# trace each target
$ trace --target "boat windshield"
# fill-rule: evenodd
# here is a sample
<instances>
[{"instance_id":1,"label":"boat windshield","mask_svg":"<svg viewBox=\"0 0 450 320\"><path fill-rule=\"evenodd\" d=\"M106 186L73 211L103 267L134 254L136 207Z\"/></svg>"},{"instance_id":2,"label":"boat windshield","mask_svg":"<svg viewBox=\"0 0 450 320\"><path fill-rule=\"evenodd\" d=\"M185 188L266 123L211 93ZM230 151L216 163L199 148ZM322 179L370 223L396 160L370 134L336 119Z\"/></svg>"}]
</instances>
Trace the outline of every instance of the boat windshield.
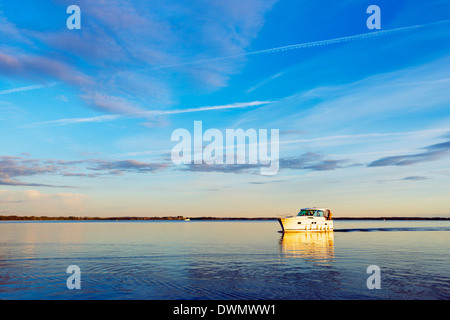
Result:
<instances>
[{"instance_id":1,"label":"boat windshield","mask_svg":"<svg viewBox=\"0 0 450 320\"><path fill-rule=\"evenodd\" d=\"M298 216L312 216L323 217L324 215L324 214L323 210L304 209L303 209L298 213Z\"/></svg>"}]
</instances>

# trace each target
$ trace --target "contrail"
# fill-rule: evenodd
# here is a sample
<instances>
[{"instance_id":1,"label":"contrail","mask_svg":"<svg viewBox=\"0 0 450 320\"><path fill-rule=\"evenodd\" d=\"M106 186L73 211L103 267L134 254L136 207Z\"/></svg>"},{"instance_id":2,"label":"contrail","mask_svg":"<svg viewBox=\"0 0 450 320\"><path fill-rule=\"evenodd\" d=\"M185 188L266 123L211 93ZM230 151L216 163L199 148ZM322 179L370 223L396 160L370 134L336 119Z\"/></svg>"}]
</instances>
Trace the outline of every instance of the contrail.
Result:
<instances>
[{"instance_id":1,"label":"contrail","mask_svg":"<svg viewBox=\"0 0 450 320\"><path fill-rule=\"evenodd\" d=\"M411 135L419 135L423 136L425 134L442 133L446 133L450 131L450 128L438 128L434 129L429 129L412 131L400 132L378 133L348 134L350 135L339 135L322 137L306 139L302 139L288 140L280 141L280 144L286 144L297 143L304 142L302 143L313 142L327 141L338 140L344 140L349 139L353 141L358 138L376 138L395 137L399 137Z\"/></svg>"},{"instance_id":2,"label":"contrail","mask_svg":"<svg viewBox=\"0 0 450 320\"><path fill-rule=\"evenodd\" d=\"M18 128L32 128L44 126L62 126L71 124L91 122L97 122L112 121L122 116L118 115L101 115L103 116L98 116L82 118L72 118L53 120L33 123L26 125L21 126Z\"/></svg>"},{"instance_id":3,"label":"contrail","mask_svg":"<svg viewBox=\"0 0 450 320\"><path fill-rule=\"evenodd\" d=\"M80 123L85 123L100 122L113 121L119 118L129 117L130 118L138 118L165 115L199 112L207 111L220 110L255 107L267 104L273 103L273 101L252 101L250 102L245 102L233 103L225 105L209 106L192 108L169 110L153 110L124 114L105 115L81 118L72 118L53 120L33 123L19 127L20 128L31 128L45 126L61 126Z\"/></svg>"},{"instance_id":4,"label":"contrail","mask_svg":"<svg viewBox=\"0 0 450 320\"><path fill-rule=\"evenodd\" d=\"M304 43L285 46L249 52L233 55L214 58L191 61L182 63L159 66L155 66L155 68L166 68L204 63L237 58L251 55L266 54L309 48L349 42L395 34L414 31L431 25L449 22L449 20L440 21L431 23L398 28L355 35L325 40Z\"/></svg>"},{"instance_id":5,"label":"contrail","mask_svg":"<svg viewBox=\"0 0 450 320\"><path fill-rule=\"evenodd\" d=\"M46 88L55 86L58 83L49 83L51 84L43 85L35 85L23 87L16 88L4 90L0 91L0 95L8 94L13 93L38 89Z\"/></svg>"},{"instance_id":6,"label":"contrail","mask_svg":"<svg viewBox=\"0 0 450 320\"><path fill-rule=\"evenodd\" d=\"M274 101L254 101L252 102L238 103L234 103L226 105L209 106L203 107L183 109L170 110L164 111L146 111L142 113L145 115L162 115L173 114L186 113L206 111L217 110L230 109L241 108L245 108L258 106L271 103Z\"/></svg>"}]
</instances>

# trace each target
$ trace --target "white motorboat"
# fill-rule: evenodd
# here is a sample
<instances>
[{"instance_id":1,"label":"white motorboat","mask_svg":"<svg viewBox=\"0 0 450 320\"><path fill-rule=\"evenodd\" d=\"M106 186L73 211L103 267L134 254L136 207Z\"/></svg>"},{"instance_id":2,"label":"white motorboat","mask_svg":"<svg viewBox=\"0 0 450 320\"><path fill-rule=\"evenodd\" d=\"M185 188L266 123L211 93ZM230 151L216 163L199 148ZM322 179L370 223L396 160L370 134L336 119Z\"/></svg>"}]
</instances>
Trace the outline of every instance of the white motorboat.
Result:
<instances>
[{"instance_id":1,"label":"white motorboat","mask_svg":"<svg viewBox=\"0 0 450 320\"><path fill-rule=\"evenodd\" d=\"M327 208L318 208L315 207L311 208L302 208L296 216L290 216L278 217L278 220L282 228L282 232L315 231L313 232L322 231L333 231L334 228L333 223L331 211Z\"/></svg>"}]
</instances>

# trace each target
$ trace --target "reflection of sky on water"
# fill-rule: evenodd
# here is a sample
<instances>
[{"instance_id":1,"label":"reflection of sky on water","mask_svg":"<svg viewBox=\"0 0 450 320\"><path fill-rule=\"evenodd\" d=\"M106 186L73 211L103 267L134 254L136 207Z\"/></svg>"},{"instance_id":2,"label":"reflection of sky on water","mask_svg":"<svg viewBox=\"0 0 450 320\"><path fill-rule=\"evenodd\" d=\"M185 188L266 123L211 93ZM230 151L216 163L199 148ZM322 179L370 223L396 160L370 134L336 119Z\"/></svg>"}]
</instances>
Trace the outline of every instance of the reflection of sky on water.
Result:
<instances>
[{"instance_id":1,"label":"reflection of sky on water","mask_svg":"<svg viewBox=\"0 0 450 320\"><path fill-rule=\"evenodd\" d=\"M116 222L44 223L0 223L0 299L270 299L441 299L448 296L450 279L448 275L449 243L449 231L426 231L449 226L449 222L412 222L336 221L336 229L370 229L374 232L327 232L279 233L279 225L276 221L192 222ZM382 290L372 292L366 288L367 266L377 264L382 271ZM66 288L68 265L78 265L81 270L81 290L74 291ZM375 231L384 228L406 230L413 228L417 231Z\"/></svg>"}]
</instances>

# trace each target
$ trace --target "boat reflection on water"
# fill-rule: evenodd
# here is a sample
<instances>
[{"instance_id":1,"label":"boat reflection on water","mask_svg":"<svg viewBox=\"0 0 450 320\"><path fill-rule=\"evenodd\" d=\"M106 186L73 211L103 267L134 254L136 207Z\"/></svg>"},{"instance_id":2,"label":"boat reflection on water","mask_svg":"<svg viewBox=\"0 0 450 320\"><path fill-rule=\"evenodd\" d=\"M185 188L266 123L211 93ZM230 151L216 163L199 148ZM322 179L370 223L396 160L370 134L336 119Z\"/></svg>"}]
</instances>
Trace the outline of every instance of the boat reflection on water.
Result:
<instances>
[{"instance_id":1,"label":"boat reflection on water","mask_svg":"<svg viewBox=\"0 0 450 320\"><path fill-rule=\"evenodd\" d=\"M281 255L284 257L293 258L301 258L309 260L314 260L319 263L327 263L334 259L334 232L297 232L295 233L283 233L280 242Z\"/></svg>"}]
</instances>

